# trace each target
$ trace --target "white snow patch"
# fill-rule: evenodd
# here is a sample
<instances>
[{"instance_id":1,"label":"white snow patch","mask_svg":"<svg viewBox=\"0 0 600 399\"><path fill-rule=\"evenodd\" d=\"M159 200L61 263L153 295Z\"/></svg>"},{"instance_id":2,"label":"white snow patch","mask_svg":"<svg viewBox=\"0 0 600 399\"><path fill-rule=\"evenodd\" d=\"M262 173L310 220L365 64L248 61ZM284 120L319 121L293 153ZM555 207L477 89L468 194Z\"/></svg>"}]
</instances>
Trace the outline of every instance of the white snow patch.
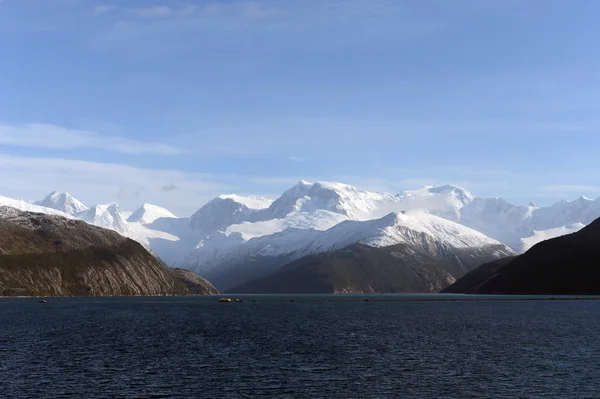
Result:
<instances>
[{"instance_id":1,"label":"white snow patch","mask_svg":"<svg viewBox=\"0 0 600 399\"><path fill-rule=\"evenodd\" d=\"M118 204L114 203L102 205L97 205L76 215L77 218L83 220L88 223L101 227L113 230L127 237L131 236L132 231L130 226L119 210Z\"/></svg>"},{"instance_id":2,"label":"white snow patch","mask_svg":"<svg viewBox=\"0 0 600 399\"><path fill-rule=\"evenodd\" d=\"M0 196L0 206L6 206L15 208L24 211L54 215L65 217L70 219L74 218L68 214L54 209L41 206L33 204L27 201L14 199L2 196Z\"/></svg>"},{"instance_id":3,"label":"white snow patch","mask_svg":"<svg viewBox=\"0 0 600 399\"><path fill-rule=\"evenodd\" d=\"M250 195L252 196L242 196L234 194L228 194L226 195L220 195L219 198L226 199L231 199L234 201L244 205L249 208L259 210L268 208L272 204L273 200L258 196Z\"/></svg>"},{"instance_id":4,"label":"white snow patch","mask_svg":"<svg viewBox=\"0 0 600 399\"><path fill-rule=\"evenodd\" d=\"M528 250L535 245L543 241L551 239L565 235L574 233L584 228L586 225L579 223L569 225L560 227L546 230L542 231L535 231L528 237L521 239L522 245L522 251L524 252Z\"/></svg>"},{"instance_id":5,"label":"white snow patch","mask_svg":"<svg viewBox=\"0 0 600 399\"><path fill-rule=\"evenodd\" d=\"M148 224L152 223L160 218L177 218L174 214L166 209L152 204L145 203L137 210L127 217L127 221L135 223ZM126 216L122 213L124 217Z\"/></svg>"},{"instance_id":6,"label":"white snow patch","mask_svg":"<svg viewBox=\"0 0 600 399\"><path fill-rule=\"evenodd\" d=\"M283 231L289 228L323 231L328 229L343 221L349 219L345 216L334 212L318 210L313 213L301 212L296 212L288 214L285 218L279 219L274 219L256 222L246 222L229 226L225 232L228 235L234 233L239 233L244 240L270 235Z\"/></svg>"},{"instance_id":7,"label":"white snow patch","mask_svg":"<svg viewBox=\"0 0 600 399\"><path fill-rule=\"evenodd\" d=\"M68 193L54 191L47 196L42 200L34 203L37 205L61 211L67 213L71 215L75 215L88 209L88 207Z\"/></svg>"}]
</instances>

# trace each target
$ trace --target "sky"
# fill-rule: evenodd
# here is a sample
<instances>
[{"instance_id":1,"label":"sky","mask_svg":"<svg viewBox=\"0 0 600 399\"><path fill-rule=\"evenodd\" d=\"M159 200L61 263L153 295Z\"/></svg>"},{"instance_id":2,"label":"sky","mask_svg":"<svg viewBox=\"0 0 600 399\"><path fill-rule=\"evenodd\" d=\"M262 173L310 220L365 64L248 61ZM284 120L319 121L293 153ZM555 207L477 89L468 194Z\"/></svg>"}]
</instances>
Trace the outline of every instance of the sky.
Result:
<instances>
[{"instance_id":1,"label":"sky","mask_svg":"<svg viewBox=\"0 0 600 399\"><path fill-rule=\"evenodd\" d=\"M598 51L600 2L585 0L174 0L0 0L0 195L35 201L53 190L68 191L88 205L117 201L129 211L146 202L164 206L184 217L220 193L256 194L274 198L301 179L339 181L369 190L399 192L427 185L457 184L480 196L499 196L516 203L550 204L559 200L600 196L600 55Z\"/></svg>"}]
</instances>

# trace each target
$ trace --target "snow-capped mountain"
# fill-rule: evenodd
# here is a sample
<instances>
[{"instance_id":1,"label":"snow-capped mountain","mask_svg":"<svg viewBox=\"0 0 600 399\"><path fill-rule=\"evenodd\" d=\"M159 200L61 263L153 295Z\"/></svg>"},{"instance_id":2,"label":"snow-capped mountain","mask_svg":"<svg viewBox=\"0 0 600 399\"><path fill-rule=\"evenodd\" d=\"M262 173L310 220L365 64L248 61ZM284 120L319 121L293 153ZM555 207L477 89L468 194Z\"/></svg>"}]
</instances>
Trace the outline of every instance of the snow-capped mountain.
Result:
<instances>
[{"instance_id":1,"label":"snow-capped mountain","mask_svg":"<svg viewBox=\"0 0 600 399\"><path fill-rule=\"evenodd\" d=\"M347 216L333 212L319 209L311 213L305 212L294 212L287 215L283 218L278 218L253 222L245 222L228 226L224 231L228 235L234 233L239 233L244 240L248 240L252 238L271 235L289 229L314 230L320 231L326 230L345 220L350 220Z\"/></svg>"},{"instance_id":2,"label":"snow-capped mountain","mask_svg":"<svg viewBox=\"0 0 600 399\"><path fill-rule=\"evenodd\" d=\"M576 223L582 223L586 225L592 223L600 214L600 198L594 201L583 196L573 201L562 201L551 206L537 209L532 215L531 220L531 228L540 231Z\"/></svg>"},{"instance_id":3,"label":"snow-capped mountain","mask_svg":"<svg viewBox=\"0 0 600 399\"><path fill-rule=\"evenodd\" d=\"M82 212L77 214L76 217L89 223L94 225L115 231L125 236L129 236L132 235L132 230L127 221L120 212L118 204L114 203L103 205L97 205Z\"/></svg>"},{"instance_id":4,"label":"snow-capped mountain","mask_svg":"<svg viewBox=\"0 0 600 399\"><path fill-rule=\"evenodd\" d=\"M37 205L23 200L19 200L6 197L0 196L0 206L6 206L18 209L23 211L48 214L53 215L62 216L68 218L72 218L72 216L64 212L58 210Z\"/></svg>"},{"instance_id":5,"label":"snow-capped mountain","mask_svg":"<svg viewBox=\"0 0 600 399\"><path fill-rule=\"evenodd\" d=\"M139 223L145 225L150 224L154 222L160 218L177 218L175 215L166 209L152 204L145 203L128 217L127 221L131 223Z\"/></svg>"},{"instance_id":6,"label":"snow-capped mountain","mask_svg":"<svg viewBox=\"0 0 600 399\"><path fill-rule=\"evenodd\" d=\"M534 231L530 236L521 239L521 247L524 251L528 251L532 247L540 242L551 239L559 237L564 235L571 234L577 232L587 226L579 222L561 227L540 231Z\"/></svg>"},{"instance_id":7,"label":"snow-capped mountain","mask_svg":"<svg viewBox=\"0 0 600 399\"><path fill-rule=\"evenodd\" d=\"M462 209L460 223L479 231L506 244L518 252L523 252L536 243L552 237L562 231L566 232L573 231L574 226L582 225L583 227L600 217L600 198L594 201L583 197L573 201L563 201L547 207L542 207L532 204L525 206L511 204L501 198L476 198Z\"/></svg>"},{"instance_id":8,"label":"snow-capped mountain","mask_svg":"<svg viewBox=\"0 0 600 399\"><path fill-rule=\"evenodd\" d=\"M178 218L166 209L147 204L125 217L116 204L100 205L78 212L84 205L68 194L52 193L39 203L52 208L0 196L0 203L26 210L79 218L96 225L114 230L147 246L169 263L196 270L218 270L240 262L247 264L254 259L280 259L273 264L278 265L296 256L338 249L342 246L360 242L373 246L403 242L420 243L422 251L451 241L449 237L472 237L465 242L465 246L490 248L487 239L501 242L519 253L542 240L577 230L600 216L600 200L591 200L583 197L574 201L563 201L548 207L531 204L525 206L512 204L501 198L479 198L459 186L426 187L397 194L364 191L343 183L301 181L274 200L255 196L221 195L206 204L190 217ZM464 227L471 233L474 229L479 235L465 234ZM450 246L456 249L462 246L453 241ZM505 248L497 254L510 252Z\"/></svg>"},{"instance_id":9,"label":"snow-capped mountain","mask_svg":"<svg viewBox=\"0 0 600 399\"><path fill-rule=\"evenodd\" d=\"M242 196L234 194L226 194L219 196L219 198L226 199L230 199L236 202L244 205L250 209L259 210L268 208L273 202L273 200L263 197L254 195L246 196Z\"/></svg>"},{"instance_id":10,"label":"snow-capped mountain","mask_svg":"<svg viewBox=\"0 0 600 399\"><path fill-rule=\"evenodd\" d=\"M383 209L385 205L398 204L399 198L393 194L361 191L352 186L340 183L328 182L321 182L311 183L301 180L297 185L286 191L266 209L261 212L260 219L265 220L283 218L292 213L299 212L311 213L319 210L323 210L338 213L352 219L362 220L371 218L374 212Z\"/></svg>"},{"instance_id":11,"label":"snow-capped mountain","mask_svg":"<svg viewBox=\"0 0 600 399\"><path fill-rule=\"evenodd\" d=\"M195 250L182 261L181 265L208 276L224 289L240 284L243 280L254 278L292 261L308 255L340 249L355 243L361 243L375 247L383 247L403 243L419 248L424 252L437 256L456 256L459 250L468 248L476 253L484 253L494 259L514 255L513 251L499 242L480 233L451 221L420 211L411 211L403 213L392 213L380 219L362 221L352 220L343 221L324 231L310 229L288 228L274 234L244 240L240 233L217 233L203 239ZM463 271L465 273L479 264L469 264Z\"/></svg>"},{"instance_id":12,"label":"snow-capped mountain","mask_svg":"<svg viewBox=\"0 0 600 399\"><path fill-rule=\"evenodd\" d=\"M50 208L72 215L75 215L84 211L88 209L88 207L68 193L62 192L58 192L54 191L44 198L43 200L35 202L35 204L43 207Z\"/></svg>"},{"instance_id":13,"label":"snow-capped mountain","mask_svg":"<svg viewBox=\"0 0 600 399\"><path fill-rule=\"evenodd\" d=\"M210 201L191 216L190 223L191 229L199 233L208 234L226 228L231 225L257 219L257 215L260 210L267 208L271 205L271 201L260 197L244 197L236 195L222 195Z\"/></svg>"},{"instance_id":14,"label":"snow-capped mountain","mask_svg":"<svg viewBox=\"0 0 600 399\"><path fill-rule=\"evenodd\" d=\"M407 210L423 210L444 218L450 220L458 222L461 218L462 209L473 202L475 198L470 192L460 187L452 185L446 185L438 187L427 186L421 189L417 190L406 191L398 196L401 207Z\"/></svg>"}]
</instances>

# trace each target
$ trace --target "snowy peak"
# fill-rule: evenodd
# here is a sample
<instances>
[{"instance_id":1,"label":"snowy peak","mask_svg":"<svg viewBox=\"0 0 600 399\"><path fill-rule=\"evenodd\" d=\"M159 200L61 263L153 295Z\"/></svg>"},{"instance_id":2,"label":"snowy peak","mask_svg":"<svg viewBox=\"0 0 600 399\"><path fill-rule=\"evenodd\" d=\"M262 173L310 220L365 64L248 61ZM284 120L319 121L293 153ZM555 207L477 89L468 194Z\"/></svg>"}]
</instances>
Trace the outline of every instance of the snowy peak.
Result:
<instances>
[{"instance_id":1,"label":"snowy peak","mask_svg":"<svg viewBox=\"0 0 600 399\"><path fill-rule=\"evenodd\" d=\"M570 225L564 226L543 231L534 231L530 236L521 239L523 252L527 251L535 245L540 242L573 233L577 232L586 227L583 223L576 223Z\"/></svg>"},{"instance_id":2,"label":"snowy peak","mask_svg":"<svg viewBox=\"0 0 600 399\"><path fill-rule=\"evenodd\" d=\"M201 232L207 234L224 229L231 225L247 221L251 214L257 211L252 209L242 202L238 201L239 197L225 196L220 196L210 201L201 208L191 217L190 224L191 229L197 232Z\"/></svg>"},{"instance_id":3,"label":"snowy peak","mask_svg":"<svg viewBox=\"0 0 600 399\"><path fill-rule=\"evenodd\" d=\"M121 213L117 204L114 203L103 205L98 205L88 209L76 215L76 217L89 223L97 226L113 230L123 235L128 236L132 234L132 230L127 221Z\"/></svg>"},{"instance_id":4,"label":"snowy peak","mask_svg":"<svg viewBox=\"0 0 600 399\"><path fill-rule=\"evenodd\" d=\"M160 218L177 218L175 215L166 209L152 204L145 203L141 207L131 214L127 220L128 222L133 223L139 223L144 225L153 223L155 221Z\"/></svg>"},{"instance_id":5,"label":"snowy peak","mask_svg":"<svg viewBox=\"0 0 600 399\"><path fill-rule=\"evenodd\" d=\"M432 253L443 254L444 250L451 248L457 249L464 248L481 248L495 246L503 249L505 255L513 255L512 251L497 241L488 237L483 234L454 222L420 211L408 211L397 213L391 213L379 219L364 221L349 221L341 223L324 233L324 237L319 239L314 250L321 249L328 246L332 246L339 249L355 242L359 242L374 247L384 247L402 243L422 248ZM334 241L339 241L332 245Z\"/></svg>"},{"instance_id":6,"label":"snowy peak","mask_svg":"<svg viewBox=\"0 0 600 399\"><path fill-rule=\"evenodd\" d=\"M253 196L255 195L247 196L242 196L234 194L220 195L218 198L223 199L229 199L235 202L243 205L250 209L254 209L259 210L268 208L274 201L260 196Z\"/></svg>"},{"instance_id":7,"label":"snowy peak","mask_svg":"<svg viewBox=\"0 0 600 399\"><path fill-rule=\"evenodd\" d=\"M473 194L461 187L453 185L445 185L438 187L430 187L427 191L432 194L438 194L450 197L456 201L465 205L472 202L475 198Z\"/></svg>"},{"instance_id":8,"label":"snowy peak","mask_svg":"<svg viewBox=\"0 0 600 399\"><path fill-rule=\"evenodd\" d=\"M42 200L34 203L37 205L57 210L71 215L75 215L88 209L88 207L68 193L62 192L58 192L54 191L48 195Z\"/></svg>"},{"instance_id":9,"label":"snowy peak","mask_svg":"<svg viewBox=\"0 0 600 399\"><path fill-rule=\"evenodd\" d=\"M338 213L353 218L361 219L369 218L371 213L377 210L383 203L396 202L395 196L385 193L379 193L364 191L359 191L356 187L340 183L319 181L314 183L302 181L284 193L274 202L268 210L269 218L282 218L293 212L314 212L318 210L323 210Z\"/></svg>"},{"instance_id":10,"label":"snowy peak","mask_svg":"<svg viewBox=\"0 0 600 399\"><path fill-rule=\"evenodd\" d=\"M473 202L475 198L470 192L460 187L452 185L446 185L437 187L429 186L416 190L410 190L398 195L398 200L403 210L422 210L453 221L460 221L462 209Z\"/></svg>"},{"instance_id":11,"label":"snowy peak","mask_svg":"<svg viewBox=\"0 0 600 399\"><path fill-rule=\"evenodd\" d=\"M22 211L47 214L60 216L73 219L71 215L52 208L49 208L38 205L22 200L18 200L6 197L0 196L0 206L5 206L15 208Z\"/></svg>"},{"instance_id":12,"label":"snowy peak","mask_svg":"<svg viewBox=\"0 0 600 399\"><path fill-rule=\"evenodd\" d=\"M408 191L398 195L358 190L355 186L340 183L319 181L314 183L301 181L296 185L283 193L281 197L274 201L268 211L268 218L282 218L293 212L313 212L317 210L324 210L339 213L352 219L367 220L381 217L391 212L399 212L405 210L423 210L448 219L456 221L460 221L460 211L466 205L471 203L475 197L468 191L460 187L452 185L437 187L426 187L420 190Z\"/></svg>"}]
</instances>

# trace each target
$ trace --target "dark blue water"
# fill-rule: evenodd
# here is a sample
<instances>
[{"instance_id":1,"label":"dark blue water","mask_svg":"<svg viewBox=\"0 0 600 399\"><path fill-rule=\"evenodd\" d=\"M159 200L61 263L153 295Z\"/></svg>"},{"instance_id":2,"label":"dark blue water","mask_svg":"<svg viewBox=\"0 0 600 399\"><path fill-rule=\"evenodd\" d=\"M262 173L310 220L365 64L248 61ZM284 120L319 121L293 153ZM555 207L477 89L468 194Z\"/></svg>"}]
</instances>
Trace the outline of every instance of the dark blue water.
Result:
<instances>
[{"instance_id":1,"label":"dark blue water","mask_svg":"<svg viewBox=\"0 0 600 399\"><path fill-rule=\"evenodd\" d=\"M358 301L338 302L297 300L293 303L264 297L262 302L222 303L184 299L51 299L47 305L31 299L0 299L0 398L241 398L267 397L292 398L600 398L600 301Z\"/></svg>"}]
</instances>

